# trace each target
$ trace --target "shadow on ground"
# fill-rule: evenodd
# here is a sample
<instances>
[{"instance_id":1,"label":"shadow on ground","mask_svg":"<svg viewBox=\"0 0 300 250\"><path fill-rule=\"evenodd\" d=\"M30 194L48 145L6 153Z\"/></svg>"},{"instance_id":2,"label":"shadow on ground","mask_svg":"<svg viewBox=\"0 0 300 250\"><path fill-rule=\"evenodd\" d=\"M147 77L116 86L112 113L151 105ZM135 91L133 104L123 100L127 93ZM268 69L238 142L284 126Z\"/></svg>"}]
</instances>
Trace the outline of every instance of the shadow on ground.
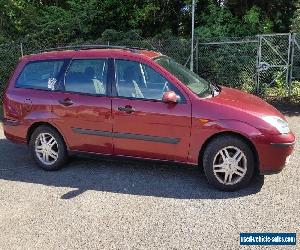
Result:
<instances>
[{"instance_id":1,"label":"shadow on ground","mask_svg":"<svg viewBox=\"0 0 300 250\"><path fill-rule=\"evenodd\" d=\"M4 139L0 140L0 179L21 182L41 184L49 186L74 188L74 190L63 195L61 199L71 199L83 193L88 190L102 191L125 194L171 198L182 199L228 199L250 195L259 192L264 182L264 178L261 176L255 178L250 186L238 192L227 193L214 190L208 185L203 173L196 168L186 166L139 161L135 160L105 159L100 157L92 158L86 158L72 157L66 167L59 171L53 172L47 172L40 169L36 166L29 156L29 152L26 146L16 145Z\"/></svg>"},{"instance_id":2,"label":"shadow on ground","mask_svg":"<svg viewBox=\"0 0 300 250\"><path fill-rule=\"evenodd\" d=\"M300 105L298 109L295 109L291 110L282 108L281 109L280 111L286 116L292 117L296 116L300 116Z\"/></svg>"},{"instance_id":3,"label":"shadow on ground","mask_svg":"<svg viewBox=\"0 0 300 250\"><path fill-rule=\"evenodd\" d=\"M295 116L300 116L300 103L288 104L287 102L287 104L275 102L276 103L271 103L271 104L286 116L292 117Z\"/></svg>"}]
</instances>

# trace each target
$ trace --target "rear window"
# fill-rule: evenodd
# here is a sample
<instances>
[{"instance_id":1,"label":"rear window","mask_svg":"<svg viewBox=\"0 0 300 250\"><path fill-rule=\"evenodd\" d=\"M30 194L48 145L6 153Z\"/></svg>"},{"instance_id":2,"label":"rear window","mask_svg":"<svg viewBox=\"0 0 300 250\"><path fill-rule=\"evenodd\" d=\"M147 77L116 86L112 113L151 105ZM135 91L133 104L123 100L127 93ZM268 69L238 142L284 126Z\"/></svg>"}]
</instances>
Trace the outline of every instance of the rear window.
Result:
<instances>
[{"instance_id":1,"label":"rear window","mask_svg":"<svg viewBox=\"0 0 300 250\"><path fill-rule=\"evenodd\" d=\"M55 89L59 74L65 61L61 60L52 60L50 61L41 61L31 62L26 65L23 70L16 82L16 87L30 88L46 90L53 90Z\"/></svg>"}]
</instances>

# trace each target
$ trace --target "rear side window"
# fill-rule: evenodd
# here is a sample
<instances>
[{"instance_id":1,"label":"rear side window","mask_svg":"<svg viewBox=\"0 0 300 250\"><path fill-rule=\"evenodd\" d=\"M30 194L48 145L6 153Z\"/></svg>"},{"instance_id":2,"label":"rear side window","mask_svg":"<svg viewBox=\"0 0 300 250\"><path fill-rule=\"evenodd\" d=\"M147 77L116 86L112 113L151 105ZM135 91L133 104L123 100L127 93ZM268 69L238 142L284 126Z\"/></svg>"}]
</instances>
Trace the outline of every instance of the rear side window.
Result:
<instances>
[{"instance_id":1,"label":"rear side window","mask_svg":"<svg viewBox=\"0 0 300 250\"><path fill-rule=\"evenodd\" d=\"M77 59L73 60L65 77L65 90L69 92L81 93L85 94L104 95L106 94L107 86L107 59Z\"/></svg>"},{"instance_id":2,"label":"rear side window","mask_svg":"<svg viewBox=\"0 0 300 250\"><path fill-rule=\"evenodd\" d=\"M41 61L31 62L26 65L23 70L16 82L16 87L30 88L46 90L54 90L56 86L57 80L58 82L58 77L64 63L64 60L53 60L49 61Z\"/></svg>"}]
</instances>

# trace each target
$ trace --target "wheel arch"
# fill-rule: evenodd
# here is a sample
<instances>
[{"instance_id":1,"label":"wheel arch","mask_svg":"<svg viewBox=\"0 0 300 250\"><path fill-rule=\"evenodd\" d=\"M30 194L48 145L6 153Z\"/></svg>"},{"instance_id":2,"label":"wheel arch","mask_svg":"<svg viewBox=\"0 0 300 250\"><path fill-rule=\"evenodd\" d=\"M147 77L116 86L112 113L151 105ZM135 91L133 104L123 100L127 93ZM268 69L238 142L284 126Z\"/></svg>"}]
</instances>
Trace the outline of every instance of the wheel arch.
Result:
<instances>
[{"instance_id":1,"label":"wheel arch","mask_svg":"<svg viewBox=\"0 0 300 250\"><path fill-rule=\"evenodd\" d=\"M60 133L59 129L52 124L48 122L36 122L32 124L27 131L26 140L28 145L29 144L30 139L33 133L38 127L42 126L46 126L51 128L55 130L62 138L64 142L68 149L68 144L65 138L61 132Z\"/></svg>"},{"instance_id":2,"label":"wheel arch","mask_svg":"<svg viewBox=\"0 0 300 250\"><path fill-rule=\"evenodd\" d=\"M230 131L223 131L225 132L220 132L216 134L213 135L207 139L201 147L198 158L198 164L202 169L203 167L202 160L206 149L209 144L209 143L218 138L226 135L235 137L245 142L250 148L253 153L255 162L255 172L258 173L259 173L259 167L260 163L259 156L257 150L255 146L251 140L245 136L239 133Z\"/></svg>"}]
</instances>

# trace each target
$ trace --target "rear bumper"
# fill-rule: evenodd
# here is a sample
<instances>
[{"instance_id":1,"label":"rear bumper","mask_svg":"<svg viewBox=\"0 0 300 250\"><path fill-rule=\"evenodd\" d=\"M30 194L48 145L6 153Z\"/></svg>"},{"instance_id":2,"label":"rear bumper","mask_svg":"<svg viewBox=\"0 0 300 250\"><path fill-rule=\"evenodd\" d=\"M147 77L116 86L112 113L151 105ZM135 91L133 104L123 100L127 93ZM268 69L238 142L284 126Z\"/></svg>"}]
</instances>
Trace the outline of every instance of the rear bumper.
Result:
<instances>
[{"instance_id":1,"label":"rear bumper","mask_svg":"<svg viewBox=\"0 0 300 250\"><path fill-rule=\"evenodd\" d=\"M258 153L259 161L259 168L260 174L264 175L275 174L281 172L283 168L287 165L289 159L294 150L296 139L295 141L295 136L291 133L286 135L264 136L257 138L254 140L256 148Z\"/></svg>"},{"instance_id":2,"label":"rear bumper","mask_svg":"<svg viewBox=\"0 0 300 250\"><path fill-rule=\"evenodd\" d=\"M28 126L25 125L18 121L14 120L3 119L3 128L5 137L9 140L15 143L27 143L27 136Z\"/></svg>"}]
</instances>

